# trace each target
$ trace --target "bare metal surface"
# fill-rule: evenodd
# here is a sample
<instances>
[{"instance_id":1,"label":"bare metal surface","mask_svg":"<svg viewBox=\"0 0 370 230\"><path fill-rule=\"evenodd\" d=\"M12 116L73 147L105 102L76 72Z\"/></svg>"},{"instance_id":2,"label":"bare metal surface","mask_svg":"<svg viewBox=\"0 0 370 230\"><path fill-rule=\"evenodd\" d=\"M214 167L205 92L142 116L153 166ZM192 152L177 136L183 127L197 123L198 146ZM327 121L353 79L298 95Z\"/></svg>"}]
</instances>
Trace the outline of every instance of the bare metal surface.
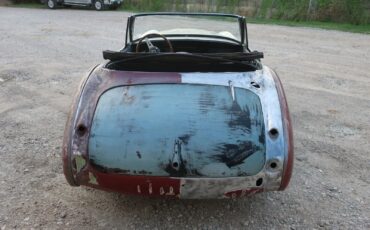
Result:
<instances>
[{"instance_id":1,"label":"bare metal surface","mask_svg":"<svg viewBox=\"0 0 370 230\"><path fill-rule=\"evenodd\" d=\"M296 160L291 184L285 192L262 193L244 200L186 201L162 200L120 195L90 189L72 188L66 183L62 170L60 154L64 128L73 95L82 77L88 69L102 61L101 50L106 49L116 50L122 48L126 13L118 12L98 12L86 10L48 10L0 8L0 205L0 228L45 229L161 229L165 228L204 229L369 229L369 199L370 183L369 179L370 93L369 67L370 53L370 36L366 35L316 29L249 24L250 48L265 52L264 63L278 72L286 91L294 127ZM141 193L148 192L149 188L141 186ZM162 192L170 194L170 187Z\"/></svg>"},{"instance_id":2,"label":"bare metal surface","mask_svg":"<svg viewBox=\"0 0 370 230\"><path fill-rule=\"evenodd\" d=\"M256 175L248 177L228 178L205 178L201 179L193 178L182 178L180 186L180 198L192 199L196 199L225 198L226 193L235 191L253 189L265 186L256 186L256 181L260 178L265 178L264 171Z\"/></svg>"}]
</instances>

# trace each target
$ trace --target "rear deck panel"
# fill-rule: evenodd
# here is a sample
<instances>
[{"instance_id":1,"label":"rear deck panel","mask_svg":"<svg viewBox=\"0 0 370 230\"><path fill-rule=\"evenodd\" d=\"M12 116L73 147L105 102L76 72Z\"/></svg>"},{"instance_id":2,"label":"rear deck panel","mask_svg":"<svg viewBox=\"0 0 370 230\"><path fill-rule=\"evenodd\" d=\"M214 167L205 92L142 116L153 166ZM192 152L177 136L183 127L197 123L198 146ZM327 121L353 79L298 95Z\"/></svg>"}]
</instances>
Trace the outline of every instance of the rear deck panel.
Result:
<instances>
[{"instance_id":1,"label":"rear deck panel","mask_svg":"<svg viewBox=\"0 0 370 230\"><path fill-rule=\"evenodd\" d=\"M88 144L90 161L93 166L101 171L122 173L128 175L139 175L185 177L234 177L255 175L263 169L265 162L265 135L264 120L261 103L258 96L250 90L229 86L223 86L192 84L151 84L147 85L124 86L111 89L102 94L97 105L92 125Z\"/></svg>"}]
</instances>

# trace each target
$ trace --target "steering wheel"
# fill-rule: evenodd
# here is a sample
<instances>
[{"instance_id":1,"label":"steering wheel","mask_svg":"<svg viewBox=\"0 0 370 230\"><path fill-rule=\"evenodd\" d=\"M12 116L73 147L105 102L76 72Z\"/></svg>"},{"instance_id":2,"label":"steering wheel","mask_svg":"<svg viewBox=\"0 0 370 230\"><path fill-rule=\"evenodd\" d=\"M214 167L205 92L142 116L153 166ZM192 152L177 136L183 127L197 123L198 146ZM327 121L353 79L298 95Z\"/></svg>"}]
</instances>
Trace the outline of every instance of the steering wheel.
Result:
<instances>
[{"instance_id":1,"label":"steering wheel","mask_svg":"<svg viewBox=\"0 0 370 230\"><path fill-rule=\"evenodd\" d=\"M143 41L145 41L148 47L149 54L150 53L159 53L161 52L159 48L153 45L149 39L149 38L158 37L162 38L168 44L169 50L170 52L174 52L173 46L172 45L170 41L164 36L160 34L156 33L151 33L142 37L137 44L136 49L136 53L139 53L140 51L140 47Z\"/></svg>"}]
</instances>

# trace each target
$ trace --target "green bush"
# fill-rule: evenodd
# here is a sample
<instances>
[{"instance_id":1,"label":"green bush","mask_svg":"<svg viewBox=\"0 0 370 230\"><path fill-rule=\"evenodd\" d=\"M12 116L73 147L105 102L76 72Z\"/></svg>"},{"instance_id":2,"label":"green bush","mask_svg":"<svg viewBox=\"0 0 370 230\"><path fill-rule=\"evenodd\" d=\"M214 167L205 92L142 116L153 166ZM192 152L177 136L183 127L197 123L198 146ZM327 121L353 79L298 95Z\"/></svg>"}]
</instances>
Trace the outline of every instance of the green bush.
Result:
<instances>
[{"instance_id":1,"label":"green bush","mask_svg":"<svg viewBox=\"0 0 370 230\"><path fill-rule=\"evenodd\" d=\"M283 19L299 21L312 20L339 22L346 22L356 24L364 24L369 23L369 16L365 9L365 0L262 0L260 6L258 13L256 16L260 18L264 18Z\"/></svg>"},{"instance_id":2,"label":"green bush","mask_svg":"<svg viewBox=\"0 0 370 230\"><path fill-rule=\"evenodd\" d=\"M40 3L40 0L10 0L13 4L28 3Z\"/></svg>"}]
</instances>

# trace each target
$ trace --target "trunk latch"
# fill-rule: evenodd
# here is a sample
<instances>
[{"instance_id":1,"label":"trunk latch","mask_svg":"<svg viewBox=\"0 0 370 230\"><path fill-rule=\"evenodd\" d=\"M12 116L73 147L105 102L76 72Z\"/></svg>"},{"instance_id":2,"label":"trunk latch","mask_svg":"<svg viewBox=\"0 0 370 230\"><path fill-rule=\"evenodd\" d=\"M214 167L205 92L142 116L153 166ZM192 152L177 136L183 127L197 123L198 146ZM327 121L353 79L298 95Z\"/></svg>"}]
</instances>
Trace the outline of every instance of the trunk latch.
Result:
<instances>
[{"instance_id":1,"label":"trunk latch","mask_svg":"<svg viewBox=\"0 0 370 230\"><path fill-rule=\"evenodd\" d=\"M178 139L176 139L174 145L174 150L172 160L171 162L172 168L176 170L177 171L179 171L180 167L181 163L182 165L181 149L182 141Z\"/></svg>"}]
</instances>

